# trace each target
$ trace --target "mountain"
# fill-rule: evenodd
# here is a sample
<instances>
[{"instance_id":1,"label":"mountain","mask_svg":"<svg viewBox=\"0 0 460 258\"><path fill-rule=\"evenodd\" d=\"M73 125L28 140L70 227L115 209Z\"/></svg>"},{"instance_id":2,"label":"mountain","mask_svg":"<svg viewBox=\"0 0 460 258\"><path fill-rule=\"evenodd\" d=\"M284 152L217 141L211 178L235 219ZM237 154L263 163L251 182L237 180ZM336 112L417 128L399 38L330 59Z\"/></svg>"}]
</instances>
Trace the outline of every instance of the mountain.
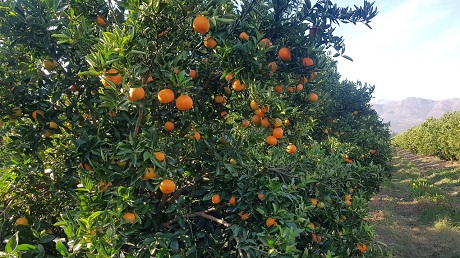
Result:
<instances>
[{"instance_id":1,"label":"mountain","mask_svg":"<svg viewBox=\"0 0 460 258\"><path fill-rule=\"evenodd\" d=\"M385 122L390 122L390 129L395 133L401 133L412 127L417 125L431 117L438 118L449 112L460 111L460 98L440 100L433 100L411 97L405 99L396 101L384 100L380 100L372 101L371 104L374 109Z\"/></svg>"}]
</instances>

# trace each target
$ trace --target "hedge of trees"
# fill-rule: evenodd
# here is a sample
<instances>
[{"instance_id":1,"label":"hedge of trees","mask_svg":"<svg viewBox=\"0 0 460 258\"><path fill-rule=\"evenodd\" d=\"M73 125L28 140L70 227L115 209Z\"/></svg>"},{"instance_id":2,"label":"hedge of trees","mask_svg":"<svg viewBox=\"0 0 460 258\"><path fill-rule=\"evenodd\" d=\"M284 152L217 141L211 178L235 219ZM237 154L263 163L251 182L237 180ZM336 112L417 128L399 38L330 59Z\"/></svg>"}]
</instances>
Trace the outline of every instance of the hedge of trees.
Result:
<instances>
[{"instance_id":1,"label":"hedge of trees","mask_svg":"<svg viewBox=\"0 0 460 258\"><path fill-rule=\"evenodd\" d=\"M330 53L340 56L344 52L343 38L334 35L334 24L361 22L368 25L377 12L374 5L365 1L363 6L339 7L328 1L243 1L213 0L169 1L147 0L97 1L12 0L1 3L0 14L1 53L0 58L0 119L2 123L0 216L0 255L30 257L327 257L374 256L378 250L371 247L373 232L366 219L368 201L389 172L391 155L389 129L369 106L373 86L358 82L342 81Z\"/></svg>"},{"instance_id":2,"label":"hedge of trees","mask_svg":"<svg viewBox=\"0 0 460 258\"><path fill-rule=\"evenodd\" d=\"M442 159L449 160L460 160L460 142L459 138L460 128L459 126L460 122L460 111L448 113L437 119L433 118L430 118L418 125L409 129L405 132L397 135L392 139L392 144L398 147L406 149L418 154L422 154L436 156Z\"/></svg>"}]
</instances>

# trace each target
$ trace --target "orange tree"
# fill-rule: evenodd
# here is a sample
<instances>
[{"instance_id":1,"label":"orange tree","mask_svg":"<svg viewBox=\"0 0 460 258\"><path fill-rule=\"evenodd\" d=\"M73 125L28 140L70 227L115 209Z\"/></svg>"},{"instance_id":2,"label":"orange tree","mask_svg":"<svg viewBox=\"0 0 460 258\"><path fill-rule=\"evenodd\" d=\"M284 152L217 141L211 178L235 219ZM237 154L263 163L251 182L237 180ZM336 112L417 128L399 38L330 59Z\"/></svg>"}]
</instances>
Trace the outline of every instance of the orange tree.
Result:
<instances>
[{"instance_id":1,"label":"orange tree","mask_svg":"<svg viewBox=\"0 0 460 258\"><path fill-rule=\"evenodd\" d=\"M375 6L365 1L362 7L340 8L328 1L309 2L287 1L117 1L103 2L30 0L4 2L0 10L1 56L1 119L6 121L2 165L13 175L2 198L9 201L3 208L1 237L9 239L4 249L7 254L104 257L113 256L146 257L253 257L348 256L369 254L372 231L364 220L369 196L377 189L388 164L387 152L378 150L380 158L370 155L361 162L353 157L367 149L386 150L388 130L368 107L371 92L365 90L353 103L367 119L349 119L348 111L333 106L338 103L348 107L346 101L360 86L347 82L341 83L326 50L332 48L339 56L344 52L343 38L333 35L334 23L347 22L368 24L376 14ZM355 136L357 129L372 125L377 130L359 131L359 137L341 136L341 130ZM332 133L332 123L338 135L325 137L321 132L328 128Z\"/></svg>"}]
</instances>

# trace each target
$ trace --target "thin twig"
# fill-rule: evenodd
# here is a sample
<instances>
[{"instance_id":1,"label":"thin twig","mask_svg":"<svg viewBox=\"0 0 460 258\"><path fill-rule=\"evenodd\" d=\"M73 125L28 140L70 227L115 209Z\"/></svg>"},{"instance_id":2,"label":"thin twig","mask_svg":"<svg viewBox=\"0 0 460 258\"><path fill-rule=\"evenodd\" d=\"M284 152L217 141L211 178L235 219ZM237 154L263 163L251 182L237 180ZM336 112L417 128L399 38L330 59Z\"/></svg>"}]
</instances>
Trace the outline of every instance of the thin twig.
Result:
<instances>
[{"instance_id":1,"label":"thin twig","mask_svg":"<svg viewBox=\"0 0 460 258\"><path fill-rule=\"evenodd\" d=\"M140 124L142 120L143 116L143 110L142 106L139 106L139 110L138 115L139 115L136 123L133 135L133 139L136 140L138 136Z\"/></svg>"}]
</instances>

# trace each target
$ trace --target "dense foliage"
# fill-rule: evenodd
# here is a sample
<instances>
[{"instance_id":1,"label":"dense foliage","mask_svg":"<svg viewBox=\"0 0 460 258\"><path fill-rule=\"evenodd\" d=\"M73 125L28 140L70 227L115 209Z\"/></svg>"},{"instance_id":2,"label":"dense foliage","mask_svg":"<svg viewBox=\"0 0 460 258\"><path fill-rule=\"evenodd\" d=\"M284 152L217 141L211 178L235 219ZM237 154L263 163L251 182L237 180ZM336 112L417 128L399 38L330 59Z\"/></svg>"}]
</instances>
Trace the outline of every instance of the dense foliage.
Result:
<instances>
[{"instance_id":1,"label":"dense foliage","mask_svg":"<svg viewBox=\"0 0 460 258\"><path fill-rule=\"evenodd\" d=\"M332 49L340 56L344 50L343 39L334 35L333 23L347 22L368 24L376 14L375 6L365 1L363 7L341 8L328 1L319 1L313 5L308 1L208 1L116 1L106 2L29 0L3 2L0 9L0 32L2 36L0 61L0 116L2 124L1 164L2 170L0 238L10 240L0 245L4 255L34 257L304 257L374 255L371 246L372 230L365 220L368 200L388 174L390 154L388 128L368 105L374 87L360 82L341 81L335 64L326 51Z\"/></svg>"},{"instance_id":2,"label":"dense foliage","mask_svg":"<svg viewBox=\"0 0 460 258\"><path fill-rule=\"evenodd\" d=\"M415 153L436 156L442 159L449 160L460 160L460 142L458 136L460 132L459 123L460 125L460 112L446 113L443 117L437 119L433 118L430 118L418 125L409 129L405 132L397 135L392 139L392 143L396 146L405 149L407 149Z\"/></svg>"}]
</instances>

